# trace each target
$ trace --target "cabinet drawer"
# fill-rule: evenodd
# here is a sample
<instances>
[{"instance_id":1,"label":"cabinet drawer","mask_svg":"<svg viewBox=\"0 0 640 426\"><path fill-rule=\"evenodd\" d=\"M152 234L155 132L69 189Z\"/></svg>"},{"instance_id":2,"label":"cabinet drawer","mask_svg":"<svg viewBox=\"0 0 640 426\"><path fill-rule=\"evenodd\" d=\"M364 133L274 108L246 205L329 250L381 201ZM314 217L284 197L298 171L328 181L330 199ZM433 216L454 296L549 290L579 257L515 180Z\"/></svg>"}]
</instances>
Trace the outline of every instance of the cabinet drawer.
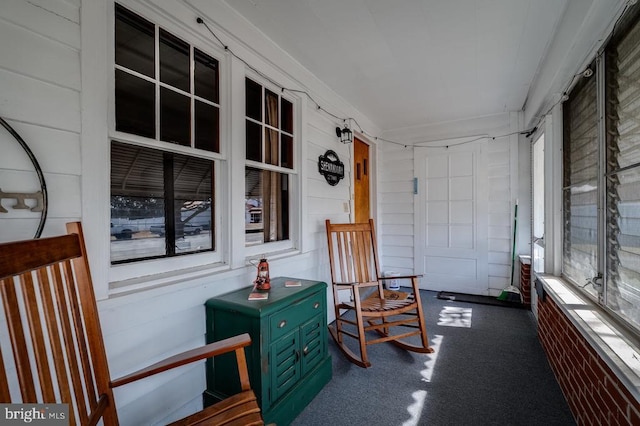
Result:
<instances>
[{"instance_id":1,"label":"cabinet drawer","mask_svg":"<svg viewBox=\"0 0 640 426\"><path fill-rule=\"evenodd\" d=\"M299 326L320 312L324 312L324 294L316 293L282 310L271 315L269 320L270 326L271 340L276 339L286 334Z\"/></svg>"}]
</instances>

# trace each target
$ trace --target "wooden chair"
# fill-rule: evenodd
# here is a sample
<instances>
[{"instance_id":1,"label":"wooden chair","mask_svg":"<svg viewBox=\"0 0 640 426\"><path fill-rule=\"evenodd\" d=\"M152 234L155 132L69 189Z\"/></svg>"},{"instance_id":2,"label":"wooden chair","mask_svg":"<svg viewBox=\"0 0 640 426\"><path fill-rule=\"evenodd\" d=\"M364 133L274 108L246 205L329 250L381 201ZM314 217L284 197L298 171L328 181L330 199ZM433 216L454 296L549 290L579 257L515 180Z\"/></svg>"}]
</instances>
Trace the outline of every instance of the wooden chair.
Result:
<instances>
[{"instance_id":1,"label":"wooden chair","mask_svg":"<svg viewBox=\"0 0 640 426\"><path fill-rule=\"evenodd\" d=\"M182 353L116 380L111 380L106 357L81 227L79 223L69 223L67 227L68 235L25 241L0 244L0 292L11 348L4 340L0 348L0 403L69 403L70 424L94 425L101 420L104 425L118 425L118 420L112 389L172 368L228 352L235 352L238 365L241 392L176 423L177 424L254 425L263 424L255 396L250 387L244 349L251 341L248 334L233 337ZM15 383L15 387L11 393L9 383Z\"/></svg>"},{"instance_id":2,"label":"wooden chair","mask_svg":"<svg viewBox=\"0 0 640 426\"><path fill-rule=\"evenodd\" d=\"M329 328L330 333L339 347L349 360L362 367L371 367L367 354L367 345L385 342L389 342L403 349L421 353L432 353L433 349L429 347L428 337L425 325L418 284L418 275L394 276L393 279L410 281L411 293L384 292L383 285L385 278L381 276L373 219L367 223L343 224L333 224L327 219L326 226L336 320ZM360 356L356 355L345 343L345 336L357 340ZM407 343L406 338L416 335L420 337L420 345ZM349 300L345 301L346 298L344 292L348 292ZM353 312L355 318L351 319L349 312Z\"/></svg>"}]
</instances>

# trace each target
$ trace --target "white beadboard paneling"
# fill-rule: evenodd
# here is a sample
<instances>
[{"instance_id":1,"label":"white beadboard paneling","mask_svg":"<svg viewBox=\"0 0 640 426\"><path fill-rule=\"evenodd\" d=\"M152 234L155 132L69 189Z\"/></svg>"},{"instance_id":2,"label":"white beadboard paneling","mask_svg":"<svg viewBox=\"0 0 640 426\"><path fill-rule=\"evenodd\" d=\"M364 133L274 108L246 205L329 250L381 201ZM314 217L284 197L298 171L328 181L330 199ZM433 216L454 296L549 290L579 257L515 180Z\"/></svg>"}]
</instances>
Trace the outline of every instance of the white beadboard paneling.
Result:
<instances>
[{"instance_id":1,"label":"white beadboard paneling","mask_svg":"<svg viewBox=\"0 0 640 426\"><path fill-rule=\"evenodd\" d=\"M388 270L399 269L412 270L414 265L413 258L393 256L395 254L391 253L389 255L385 256L384 261L385 262L381 264L381 268L383 272Z\"/></svg>"},{"instance_id":2,"label":"white beadboard paneling","mask_svg":"<svg viewBox=\"0 0 640 426\"><path fill-rule=\"evenodd\" d=\"M507 239L490 239L489 242L489 251L492 252L505 252L510 253L512 249L511 245L511 241Z\"/></svg>"},{"instance_id":3,"label":"white beadboard paneling","mask_svg":"<svg viewBox=\"0 0 640 426\"><path fill-rule=\"evenodd\" d=\"M33 213L33 218L8 218L0 217L0 242L15 241L34 238L40 219L40 214ZM47 237L60 235L66 233L66 222L78 220L77 218L47 218L41 237ZM8 207L8 205L3 202L3 206Z\"/></svg>"},{"instance_id":4,"label":"white beadboard paneling","mask_svg":"<svg viewBox=\"0 0 640 426\"><path fill-rule=\"evenodd\" d=\"M510 253L498 252L489 252L488 255L488 261L493 264L499 264L510 265L511 263L511 257Z\"/></svg>"},{"instance_id":5,"label":"white beadboard paneling","mask_svg":"<svg viewBox=\"0 0 640 426\"><path fill-rule=\"evenodd\" d=\"M413 224L403 225L390 225L384 224L381 226L377 226L377 227L383 235L391 235L402 236L413 235L414 233Z\"/></svg>"},{"instance_id":6,"label":"white beadboard paneling","mask_svg":"<svg viewBox=\"0 0 640 426\"><path fill-rule=\"evenodd\" d=\"M28 123L35 123L50 127L80 133L80 97L77 91L27 77L8 71L0 69L0 109L3 113L5 119L13 119Z\"/></svg>"},{"instance_id":7,"label":"white beadboard paneling","mask_svg":"<svg viewBox=\"0 0 640 426\"><path fill-rule=\"evenodd\" d=\"M498 200L492 200L488 206L488 213L491 214L497 213L500 214L507 212L514 212L510 201Z\"/></svg>"},{"instance_id":8,"label":"white beadboard paneling","mask_svg":"<svg viewBox=\"0 0 640 426\"><path fill-rule=\"evenodd\" d=\"M510 277L511 269L509 265L490 264L489 267L489 276L498 277Z\"/></svg>"},{"instance_id":9,"label":"white beadboard paneling","mask_svg":"<svg viewBox=\"0 0 640 426\"><path fill-rule=\"evenodd\" d=\"M408 225L413 227L413 213L409 210L405 210L405 212L395 212L392 214L382 214L382 223L386 225Z\"/></svg>"},{"instance_id":10,"label":"white beadboard paneling","mask_svg":"<svg viewBox=\"0 0 640 426\"><path fill-rule=\"evenodd\" d=\"M343 211L343 200L337 199L328 199L324 198L308 197L308 205L309 211L312 211L316 214L334 214Z\"/></svg>"},{"instance_id":11,"label":"white beadboard paneling","mask_svg":"<svg viewBox=\"0 0 640 426\"><path fill-rule=\"evenodd\" d=\"M318 172L318 176L322 179L308 179L307 184L308 193L317 198L322 198L349 201L349 189L348 184L344 179L334 186L329 185L325 179Z\"/></svg>"},{"instance_id":12,"label":"white beadboard paneling","mask_svg":"<svg viewBox=\"0 0 640 426\"><path fill-rule=\"evenodd\" d=\"M510 225L512 220L513 220L512 215L507 212L501 212L499 213L493 213L489 214L488 221L489 226L506 226Z\"/></svg>"},{"instance_id":13,"label":"white beadboard paneling","mask_svg":"<svg viewBox=\"0 0 640 426\"><path fill-rule=\"evenodd\" d=\"M7 120L9 124L20 136L25 142L33 153L44 172L79 175L81 170L80 153L80 138L77 133L58 130L50 128ZM7 169L33 171L34 168L26 153L19 144L4 128L0 128L0 147L2 147L2 156L0 156L0 169Z\"/></svg>"},{"instance_id":14,"label":"white beadboard paneling","mask_svg":"<svg viewBox=\"0 0 640 426\"><path fill-rule=\"evenodd\" d=\"M512 235L510 226L489 226L489 238L497 238L508 239Z\"/></svg>"},{"instance_id":15,"label":"white beadboard paneling","mask_svg":"<svg viewBox=\"0 0 640 426\"><path fill-rule=\"evenodd\" d=\"M489 179L494 178L504 178L509 176L510 171L510 167L507 163L507 165L495 165L487 169L487 175Z\"/></svg>"},{"instance_id":16,"label":"white beadboard paneling","mask_svg":"<svg viewBox=\"0 0 640 426\"><path fill-rule=\"evenodd\" d=\"M20 40L20 43L0 43L0 68L58 85L80 91L80 62L79 51L68 46L44 37L29 30L6 21L0 20L0 40Z\"/></svg>"},{"instance_id":17,"label":"white beadboard paneling","mask_svg":"<svg viewBox=\"0 0 640 426\"><path fill-rule=\"evenodd\" d=\"M385 216L393 216L396 214L408 214L413 215L413 202L408 202L402 203L396 202L398 203L381 203L382 210L383 214L383 222L387 223L384 219Z\"/></svg>"},{"instance_id":18,"label":"white beadboard paneling","mask_svg":"<svg viewBox=\"0 0 640 426\"><path fill-rule=\"evenodd\" d=\"M381 250L385 257L385 262L388 261L388 256L403 258L409 258L413 259L414 254L413 247L404 246L393 246L385 244L381 246L380 250ZM413 262L410 266L413 267Z\"/></svg>"},{"instance_id":19,"label":"white beadboard paneling","mask_svg":"<svg viewBox=\"0 0 640 426\"><path fill-rule=\"evenodd\" d=\"M503 192L509 190L509 180L505 178L508 176L497 176L488 179L488 184L492 191ZM510 199L508 196L506 199Z\"/></svg>"},{"instance_id":20,"label":"white beadboard paneling","mask_svg":"<svg viewBox=\"0 0 640 426\"><path fill-rule=\"evenodd\" d=\"M79 15L79 5L77 1L61 0L28 0L32 5L47 11L57 16L70 21L79 25L80 20Z\"/></svg>"},{"instance_id":21,"label":"white beadboard paneling","mask_svg":"<svg viewBox=\"0 0 640 426\"><path fill-rule=\"evenodd\" d=\"M395 193L384 193L380 194L379 200L381 204L412 203L413 201L413 193L393 192Z\"/></svg>"},{"instance_id":22,"label":"white beadboard paneling","mask_svg":"<svg viewBox=\"0 0 640 426\"><path fill-rule=\"evenodd\" d=\"M48 216L52 218L76 218L81 217L80 176L53 174L45 174L45 179L47 183L47 188L49 196L49 203Z\"/></svg>"},{"instance_id":23,"label":"white beadboard paneling","mask_svg":"<svg viewBox=\"0 0 640 426\"><path fill-rule=\"evenodd\" d=\"M206 387L204 362L198 362L187 366L178 368L173 371L160 373L154 377L143 380L145 386L138 390L135 395L140 396L129 404L121 403L123 393L136 384L129 384L115 390L115 396L120 424L124 426L163 424L162 420L170 416L181 418L193 413L189 411L174 411L178 408L185 409L187 403L192 400L194 395L201 394ZM163 382L157 378L171 379Z\"/></svg>"},{"instance_id":24,"label":"white beadboard paneling","mask_svg":"<svg viewBox=\"0 0 640 426\"><path fill-rule=\"evenodd\" d=\"M51 38L75 48L80 49L81 44L80 37L79 18L74 18L73 15L79 15L79 7L77 7L75 12L64 5L64 0L39 0L36 2L21 0L2 0L2 19L9 21L29 29L46 37ZM60 4L66 11L61 12ZM53 7L46 7L47 4L53 5ZM64 16L69 13L70 17ZM41 4L45 5L43 8Z\"/></svg>"},{"instance_id":25,"label":"white beadboard paneling","mask_svg":"<svg viewBox=\"0 0 640 426\"><path fill-rule=\"evenodd\" d=\"M406 180L404 181L392 181L382 182L378 187L379 193L392 193L396 192L411 193L413 192L413 180Z\"/></svg>"},{"instance_id":26,"label":"white beadboard paneling","mask_svg":"<svg viewBox=\"0 0 640 426\"><path fill-rule=\"evenodd\" d=\"M387 235L384 239L384 244L391 246L400 246L413 247L414 240L414 236L403 236L391 235Z\"/></svg>"},{"instance_id":27,"label":"white beadboard paneling","mask_svg":"<svg viewBox=\"0 0 640 426\"><path fill-rule=\"evenodd\" d=\"M380 170L380 175L381 179L383 179L382 183L395 182L405 182L410 181L412 186L412 184L414 173L412 168L393 169L389 169L383 166L382 166ZM411 185L411 191L413 188Z\"/></svg>"},{"instance_id":28,"label":"white beadboard paneling","mask_svg":"<svg viewBox=\"0 0 640 426\"><path fill-rule=\"evenodd\" d=\"M499 152L494 152L487 155L488 163L489 167L499 166L509 164L510 159L510 155L509 151L497 151Z\"/></svg>"}]
</instances>

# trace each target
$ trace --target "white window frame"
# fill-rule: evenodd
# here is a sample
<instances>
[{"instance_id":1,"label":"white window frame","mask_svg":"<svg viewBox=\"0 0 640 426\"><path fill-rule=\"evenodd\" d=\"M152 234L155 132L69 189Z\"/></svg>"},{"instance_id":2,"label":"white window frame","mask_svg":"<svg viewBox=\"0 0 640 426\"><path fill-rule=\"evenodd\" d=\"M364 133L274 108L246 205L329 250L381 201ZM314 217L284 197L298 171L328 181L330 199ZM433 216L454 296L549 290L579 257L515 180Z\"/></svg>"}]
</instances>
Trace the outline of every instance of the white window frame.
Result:
<instances>
[{"instance_id":1,"label":"white window frame","mask_svg":"<svg viewBox=\"0 0 640 426\"><path fill-rule=\"evenodd\" d=\"M243 174L246 167L250 167L288 174L290 187L289 192L290 199L289 224L289 239L280 241L269 242L245 247L245 258L250 259L270 255L270 257L281 255L287 255L300 249L299 241L301 217L301 208L300 204L301 196L300 172L301 156L301 107L302 103L299 97L294 96L287 92L283 93L280 87L275 85L248 68L241 84L245 87L245 79L248 78L261 85L265 89L270 90L293 104L293 165L292 169L258 162L246 159L246 135L243 130L243 162L242 168ZM245 127L246 113L244 91L243 92L242 126ZM244 220L243 221L243 236L245 235ZM243 206L244 204L244 190L243 192Z\"/></svg>"},{"instance_id":2,"label":"white window frame","mask_svg":"<svg viewBox=\"0 0 640 426\"><path fill-rule=\"evenodd\" d=\"M229 232L223 231L227 228L228 216L223 206L228 202L228 194L222 180L226 180L228 141L226 126L229 101L227 91L223 89L227 83L226 70L226 57L223 50L214 44L193 36L189 28L180 26L168 20L154 9L143 7L133 0L109 1L109 42L108 116L107 151L110 151L111 140L130 144L214 160L214 207L212 213L215 228L214 251L188 254L172 257L135 261L128 263L109 265L109 282L111 287L126 287L127 281L136 282L142 276L148 276L150 271L161 280L164 275L172 275L177 270L186 270L205 267L214 270L227 269L228 260L225 256ZM218 60L219 72L218 76L220 113L219 122L220 153L210 152L121 132L115 130L115 28L115 6L116 2L156 25L156 38L159 26L194 47ZM108 195L107 202L110 198L110 175L106 182ZM156 66L158 66L158 54L156 50ZM156 119L156 132L160 123ZM108 221L103 228L108 229ZM151 279L149 286L155 285ZM105 209L109 212L108 203ZM156 118L158 112L156 104ZM107 241L107 254L109 250Z\"/></svg>"}]
</instances>

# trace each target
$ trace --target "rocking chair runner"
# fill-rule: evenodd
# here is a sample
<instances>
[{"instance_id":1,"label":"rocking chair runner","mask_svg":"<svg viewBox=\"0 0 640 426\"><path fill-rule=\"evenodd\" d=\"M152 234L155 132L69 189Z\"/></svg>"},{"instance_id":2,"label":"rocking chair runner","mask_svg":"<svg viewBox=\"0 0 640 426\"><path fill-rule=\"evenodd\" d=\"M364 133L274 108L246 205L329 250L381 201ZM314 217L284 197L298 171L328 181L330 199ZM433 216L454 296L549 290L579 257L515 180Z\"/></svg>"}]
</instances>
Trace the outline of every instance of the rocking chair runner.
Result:
<instances>
[{"instance_id":1,"label":"rocking chair runner","mask_svg":"<svg viewBox=\"0 0 640 426\"><path fill-rule=\"evenodd\" d=\"M333 224L327 219L326 226L336 318L335 324L329 326L329 332L341 350L351 362L365 368L371 366L367 354L367 345L385 342L389 342L403 349L421 353L432 353L433 349L429 346L418 285L418 275L395 276L391 279L410 280L412 293L403 299L386 297L383 287L385 278L381 276L373 219L367 223L343 224ZM345 343L345 336L358 340L360 356L356 355ZM407 337L417 335L421 338L419 346L405 342ZM355 319L348 319L346 313L341 316L341 310L354 311ZM348 291L351 300L345 301L340 298ZM366 334L371 331L376 332L380 337L372 338ZM410 328L410 331L397 332L399 327ZM366 290L374 290L371 294Z\"/></svg>"},{"instance_id":2,"label":"rocking chair runner","mask_svg":"<svg viewBox=\"0 0 640 426\"><path fill-rule=\"evenodd\" d=\"M104 425L117 425L118 421L112 388L192 362L229 352L236 352L241 392L180 421L175 424L236 425L263 425L261 414L254 394L250 387L244 348L252 342L248 334L233 337L182 353L116 380L111 381L106 356L80 223L67 224L68 235L56 237L0 244L0 292L11 348L3 342L0 348L0 403L69 403L70 424L95 425L102 419ZM12 393L9 386L12 382L19 385L20 396L17 391Z\"/></svg>"}]
</instances>

